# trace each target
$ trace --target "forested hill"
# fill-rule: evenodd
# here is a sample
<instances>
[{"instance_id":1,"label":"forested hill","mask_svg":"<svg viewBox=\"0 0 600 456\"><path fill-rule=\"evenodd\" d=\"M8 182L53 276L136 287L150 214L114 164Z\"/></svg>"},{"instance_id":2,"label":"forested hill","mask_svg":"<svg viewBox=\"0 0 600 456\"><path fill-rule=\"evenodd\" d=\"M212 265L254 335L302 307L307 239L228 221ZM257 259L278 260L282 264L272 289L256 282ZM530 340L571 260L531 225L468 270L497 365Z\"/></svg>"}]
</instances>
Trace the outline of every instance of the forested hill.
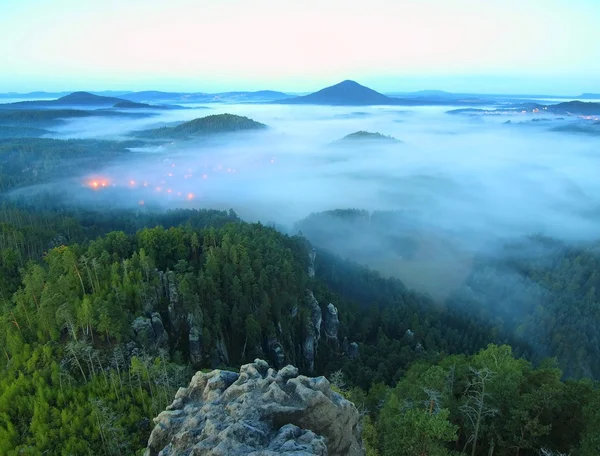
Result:
<instances>
[{"instance_id":1,"label":"forested hill","mask_svg":"<svg viewBox=\"0 0 600 456\"><path fill-rule=\"evenodd\" d=\"M155 129L141 131L137 133L138 136L148 138L162 138L183 139L193 137L205 136L213 134L265 129L266 125L255 121L247 117L239 116L231 114L218 114L192 120L173 127L163 127Z\"/></svg>"},{"instance_id":2,"label":"forested hill","mask_svg":"<svg viewBox=\"0 0 600 456\"><path fill-rule=\"evenodd\" d=\"M459 418L457 406L467 404L470 396L457 393L469 378L465 356L446 359L446 354L472 354L494 342L513 343L516 354L529 355L528 347L481 320L437 308L430 299L378 274L321 251L314 252L304 237L284 235L264 225L240 222L233 212L201 211L172 211L164 214L116 213L104 217L84 212L30 212L6 204L0 212L0 348L0 454L132 454L146 445L151 419L170 403L177 388L187 383L194 367L234 367L262 356L278 367L290 362L306 373L323 374L344 380L338 383L369 413L364 424L371 434L366 438L375 454L398 454L398 444L410 438L399 432L393 444L385 440L400 414L380 414L378 404L388 403L386 398L414 398L400 388L391 397L388 387L432 366L420 384L432 388L458 361L454 393L439 403L452 412L423 418L417 409L401 419L447 449L469 445L470 425ZM597 422L585 407L594 400L593 384L580 382L569 385L560 382L560 371L533 373L525 362L518 361L519 389L508 404L520 414L504 414L496 421L486 421L485 441L475 455L487 454L492 435L498 448L512 448L505 430L540 422L517 443L525 455L543 443L558 448L574 449L589 444L588 427ZM566 442L560 443L561 419L573 417ZM535 385L544 385L550 396L536 397L525 394ZM444 426L443 436L418 426ZM546 404L560 398L564 413ZM486 427L497 422L497 436ZM396 410L394 401L385 410Z\"/></svg>"},{"instance_id":3,"label":"forested hill","mask_svg":"<svg viewBox=\"0 0 600 456\"><path fill-rule=\"evenodd\" d=\"M377 141L389 143L399 143L400 141L393 137L376 132L358 131L347 135L334 143L335 144L346 143L344 144L350 143L370 141Z\"/></svg>"}]
</instances>

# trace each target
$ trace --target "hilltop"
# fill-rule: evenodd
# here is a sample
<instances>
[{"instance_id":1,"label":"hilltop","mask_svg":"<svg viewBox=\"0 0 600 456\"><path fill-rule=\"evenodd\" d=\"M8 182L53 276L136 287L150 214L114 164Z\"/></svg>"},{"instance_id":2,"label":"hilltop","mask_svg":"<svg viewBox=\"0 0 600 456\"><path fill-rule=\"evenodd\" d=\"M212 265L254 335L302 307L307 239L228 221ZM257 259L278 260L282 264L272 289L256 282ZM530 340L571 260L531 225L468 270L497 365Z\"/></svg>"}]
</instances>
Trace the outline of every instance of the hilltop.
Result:
<instances>
[{"instance_id":1,"label":"hilltop","mask_svg":"<svg viewBox=\"0 0 600 456\"><path fill-rule=\"evenodd\" d=\"M345 136L336 142L361 141L375 141L390 142L397 143L401 141L391 136L381 134L381 133L376 132L358 131Z\"/></svg>"},{"instance_id":2,"label":"hilltop","mask_svg":"<svg viewBox=\"0 0 600 456\"><path fill-rule=\"evenodd\" d=\"M138 132L138 136L153 138L173 138L184 139L190 137L204 136L221 133L226 133L240 131L266 129L266 125L255 121L247 117L239 116L231 114L217 114L195 119L181 124L174 127L163 127L155 129L145 130Z\"/></svg>"},{"instance_id":3,"label":"hilltop","mask_svg":"<svg viewBox=\"0 0 600 456\"><path fill-rule=\"evenodd\" d=\"M376 91L351 80L346 80L337 84L320 90L311 94L277 101L278 103L287 104L313 104L336 105L386 105L395 104L395 100Z\"/></svg>"}]
</instances>

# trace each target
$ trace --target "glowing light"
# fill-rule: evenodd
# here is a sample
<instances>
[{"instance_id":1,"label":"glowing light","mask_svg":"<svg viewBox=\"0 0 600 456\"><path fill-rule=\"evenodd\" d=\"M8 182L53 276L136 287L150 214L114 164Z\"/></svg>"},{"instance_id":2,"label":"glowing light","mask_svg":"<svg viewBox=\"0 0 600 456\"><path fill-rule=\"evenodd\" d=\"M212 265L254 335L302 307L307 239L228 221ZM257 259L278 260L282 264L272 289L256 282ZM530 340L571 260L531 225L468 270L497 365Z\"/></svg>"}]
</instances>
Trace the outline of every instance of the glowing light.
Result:
<instances>
[{"instance_id":1,"label":"glowing light","mask_svg":"<svg viewBox=\"0 0 600 456\"><path fill-rule=\"evenodd\" d=\"M203 174L202 177L203 179L207 179L208 175L207 174Z\"/></svg>"},{"instance_id":2,"label":"glowing light","mask_svg":"<svg viewBox=\"0 0 600 456\"><path fill-rule=\"evenodd\" d=\"M175 167L176 165L174 163L170 166Z\"/></svg>"},{"instance_id":3,"label":"glowing light","mask_svg":"<svg viewBox=\"0 0 600 456\"><path fill-rule=\"evenodd\" d=\"M195 196L191 193L190 192L187 196L187 197L188 200L192 200L194 197Z\"/></svg>"},{"instance_id":4,"label":"glowing light","mask_svg":"<svg viewBox=\"0 0 600 456\"><path fill-rule=\"evenodd\" d=\"M144 200L140 200L138 204L140 205L144 205L144 203L145 205Z\"/></svg>"},{"instance_id":5,"label":"glowing light","mask_svg":"<svg viewBox=\"0 0 600 456\"><path fill-rule=\"evenodd\" d=\"M143 185L145 187L149 186L148 185L148 182L144 182Z\"/></svg>"},{"instance_id":6,"label":"glowing light","mask_svg":"<svg viewBox=\"0 0 600 456\"><path fill-rule=\"evenodd\" d=\"M173 173L168 173L168 177L172 177L173 175Z\"/></svg>"},{"instance_id":7,"label":"glowing light","mask_svg":"<svg viewBox=\"0 0 600 456\"><path fill-rule=\"evenodd\" d=\"M273 157L270 161L271 164L274 164L275 163L275 159Z\"/></svg>"},{"instance_id":8,"label":"glowing light","mask_svg":"<svg viewBox=\"0 0 600 456\"><path fill-rule=\"evenodd\" d=\"M228 168L227 171L228 172L230 173L231 172L231 168Z\"/></svg>"},{"instance_id":9,"label":"glowing light","mask_svg":"<svg viewBox=\"0 0 600 456\"><path fill-rule=\"evenodd\" d=\"M98 182L95 181L91 183L91 186L94 188L98 188L99 185Z\"/></svg>"},{"instance_id":10,"label":"glowing light","mask_svg":"<svg viewBox=\"0 0 600 456\"><path fill-rule=\"evenodd\" d=\"M157 192L161 192L162 191L161 187L157 187L156 190Z\"/></svg>"},{"instance_id":11,"label":"glowing light","mask_svg":"<svg viewBox=\"0 0 600 456\"><path fill-rule=\"evenodd\" d=\"M133 180L130 180L129 184L131 185L129 186L133 186L137 183Z\"/></svg>"},{"instance_id":12,"label":"glowing light","mask_svg":"<svg viewBox=\"0 0 600 456\"><path fill-rule=\"evenodd\" d=\"M177 195L180 196L183 194L180 192L178 192Z\"/></svg>"},{"instance_id":13,"label":"glowing light","mask_svg":"<svg viewBox=\"0 0 600 456\"><path fill-rule=\"evenodd\" d=\"M167 189L167 193L172 193L172 190L171 189Z\"/></svg>"}]
</instances>

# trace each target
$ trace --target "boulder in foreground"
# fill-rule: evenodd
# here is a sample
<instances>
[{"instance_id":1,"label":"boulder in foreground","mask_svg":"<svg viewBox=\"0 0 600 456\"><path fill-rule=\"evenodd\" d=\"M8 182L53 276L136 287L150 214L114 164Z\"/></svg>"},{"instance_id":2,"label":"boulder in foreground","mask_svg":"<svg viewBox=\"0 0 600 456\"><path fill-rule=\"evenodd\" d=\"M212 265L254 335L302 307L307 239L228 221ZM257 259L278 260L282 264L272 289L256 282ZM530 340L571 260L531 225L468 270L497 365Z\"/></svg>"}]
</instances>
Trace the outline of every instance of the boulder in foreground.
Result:
<instances>
[{"instance_id":1,"label":"boulder in foreground","mask_svg":"<svg viewBox=\"0 0 600 456\"><path fill-rule=\"evenodd\" d=\"M258 359L253 363L242 366L239 373L217 370L207 373L197 372L188 387L179 389L172 404L154 420L156 425L149 439L145 456L180 456L184 455L231 456L273 456L277 455L298 456L320 455L341 456L356 456L364 454L360 436L358 412L353 404L331 389L328 381L323 377L310 378L298 374L297 368L288 365L277 372L264 361Z\"/></svg>"}]
</instances>

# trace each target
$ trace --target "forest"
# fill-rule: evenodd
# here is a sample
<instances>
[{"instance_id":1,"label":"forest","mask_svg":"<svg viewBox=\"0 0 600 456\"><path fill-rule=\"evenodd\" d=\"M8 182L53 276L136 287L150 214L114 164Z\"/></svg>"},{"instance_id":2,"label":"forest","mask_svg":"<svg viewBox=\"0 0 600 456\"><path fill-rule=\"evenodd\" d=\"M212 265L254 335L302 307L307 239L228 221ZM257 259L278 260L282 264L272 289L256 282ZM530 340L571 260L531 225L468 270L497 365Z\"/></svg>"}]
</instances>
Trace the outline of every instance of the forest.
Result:
<instances>
[{"instance_id":1,"label":"forest","mask_svg":"<svg viewBox=\"0 0 600 456\"><path fill-rule=\"evenodd\" d=\"M482 315L437 306L430 298L410 290L401 283L317 248L313 274L309 274L312 248L304 235L287 236L266 225L243 223L232 211L180 210L158 213L125 211L104 216L80 210L35 212L6 201L1 210L0 260L2 304L0 342L3 351L0 378L0 454L134 454L141 451L151 429L151 419L170 402L179 385L185 384L195 368L233 368L261 356L274 364L291 362L310 375L323 374L363 411L363 436L370 455L423 454L537 454L541 448L573 455L597 455L600 395L596 383L579 371L564 375L556 358L540 359L531 343ZM312 360L301 344L311 330L311 308L305 292L311 290L322 309L330 302L338 309L339 329L335 339L323 337ZM358 346L358 354L349 355L348 340Z\"/></svg>"},{"instance_id":2,"label":"forest","mask_svg":"<svg viewBox=\"0 0 600 456\"><path fill-rule=\"evenodd\" d=\"M278 369L289 362L309 376L323 375L360 409L364 441L368 455L548 455L595 456L600 453L600 396L598 367L600 308L596 290L600 288L598 247L595 243L568 244L548 237L534 236L488 246L475 256L464 281L442 300L364 265L374 258L393 256L412 262L422 254L421 233L431 230L419 213L404 211L337 210L309 215L288 231L279 226L245 222L232 210L185 209L169 210L148 204L127 210L116 189L89 205L70 204L66 196L82 186L75 176L115 163L126 163L139 140L13 138L0 141L0 455L76 454L103 455L142 454L152 427L152 419L171 402L175 393L198 369L233 369L261 357ZM211 116L158 131L180 131L182 136L263 126L239 116ZM61 184L52 194L43 190L57 181ZM39 133L23 127L23 137Z\"/></svg>"}]
</instances>

